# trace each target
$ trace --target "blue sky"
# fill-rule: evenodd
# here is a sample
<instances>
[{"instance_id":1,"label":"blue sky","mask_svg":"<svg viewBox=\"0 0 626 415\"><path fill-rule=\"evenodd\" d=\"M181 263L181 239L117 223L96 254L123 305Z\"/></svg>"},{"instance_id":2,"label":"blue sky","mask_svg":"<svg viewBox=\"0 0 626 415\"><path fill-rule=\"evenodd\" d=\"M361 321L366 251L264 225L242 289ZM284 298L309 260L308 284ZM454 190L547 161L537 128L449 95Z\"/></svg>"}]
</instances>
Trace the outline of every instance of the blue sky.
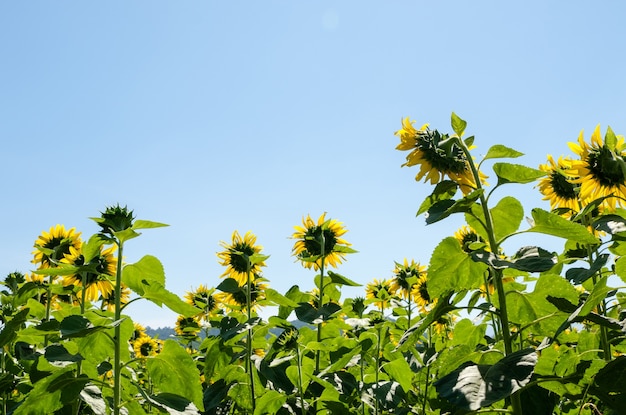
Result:
<instances>
[{"instance_id":1,"label":"blue sky","mask_svg":"<svg viewBox=\"0 0 626 415\"><path fill-rule=\"evenodd\" d=\"M312 275L291 257L293 227L308 213L317 218L323 212L343 222L349 230L345 237L358 251L337 271L361 283L390 277L394 262L407 257L426 264L435 245L461 225L461 218L427 227L415 213L431 186L414 182L415 169L400 168L405 155L393 149L398 142L394 134L404 116L447 132L452 110L468 121L468 133L476 135L478 158L494 143L502 143L527 154L517 161L534 167L545 162L546 154L570 154L566 142L574 141L582 128L589 134L598 123L623 135L626 130L626 94L623 23L626 9L622 2L452 2L274 1L255 2L147 1L56 1L3 2L0 7L0 136L4 145L0 173L4 202L0 211L0 273L31 270L32 246L39 233L58 223L81 230L85 239L98 229L89 219L114 203L130 206L139 218L169 223L169 228L149 230L126 245L125 256L130 263L149 253L164 262L168 289L181 295L201 284L216 286L223 271L216 258L220 240L229 240L234 230L255 232L269 257L264 275L282 293L294 283L305 289L313 288ZM151 326L172 325L176 315L145 302L133 304L128 312L137 320ZM500 193L519 196L528 211L535 206L549 208L532 186L511 185ZM345 291L346 295L363 294L358 289Z\"/></svg>"}]
</instances>

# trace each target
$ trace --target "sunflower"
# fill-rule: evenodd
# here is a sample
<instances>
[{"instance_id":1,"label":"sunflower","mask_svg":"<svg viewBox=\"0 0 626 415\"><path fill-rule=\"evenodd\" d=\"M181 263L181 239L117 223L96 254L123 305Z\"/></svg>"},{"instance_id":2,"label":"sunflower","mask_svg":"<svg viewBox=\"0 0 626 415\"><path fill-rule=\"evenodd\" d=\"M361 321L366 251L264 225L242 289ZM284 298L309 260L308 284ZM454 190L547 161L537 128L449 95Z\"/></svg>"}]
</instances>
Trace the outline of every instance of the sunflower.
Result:
<instances>
[{"instance_id":1,"label":"sunflower","mask_svg":"<svg viewBox=\"0 0 626 415\"><path fill-rule=\"evenodd\" d=\"M156 340L146 335L140 337L133 342L133 348L136 357L143 358L154 356L158 354L159 350L159 342Z\"/></svg>"},{"instance_id":2,"label":"sunflower","mask_svg":"<svg viewBox=\"0 0 626 415\"><path fill-rule=\"evenodd\" d=\"M65 229L64 225L58 224L50 228L49 232L43 231L41 235L37 238L34 245L37 249L33 251L34 258L31 262L39 265L39 269L44 269L57 266L58 262L64 258L64 256L70 254L70 248L80 249L82 242L80 237L81 233L76 231L75 228Z\"/></svg>"},{"instance_id":3,"label":"sunflower","mask_svg":"<svg viewBox=\"0 0 626 415\"><path fill-rule=\"evenodd\" d=\"M427 288L427 274L425 273L420 275L413 287L411 291L411 295L416 304L420 307L421 311L424 312L430 306L436 303L436 299L431 298Z\"/></svg>"},{"instance_id":4,"label":"sunflower","mask_svg":"<svg viewBox=\"0 0 626 415\"><path fill-rule=\"evenodd\" d=\"M391 292L398 294L401 298L408 299L412 289L418 278L426 273L427 267L419 263L415 263L412 259L410 263L405 257L403 264L397 263L393 272L394 276L391 281Z\"/></svg>"},{"instance_id":5,"label":"sunflower","mask_svg":"<svg viewBox=\"0 0 626 415\"><path fill-rule=\"evenodd\" d=\"M217 294L218 300L224 307L233 310L242 310L246 309L247 301L247 296L246 294L247 286L242 286L238 291L231 293L226 292ZM251 310L256 311L259 306L258 302L265 299L264 291L268 288L268 285L262 282L261 278L255 278L251 283L251 290L250 294L251 304Z\"/></svg>"},{"instance_id":6,"label":"sunflower","mask_svg":"<svg viewBox=\"0 0 626 415\"><path fill-rule=\"evenodd\" d=\"M113 311L115 308L115 290L111 290L108 294L102 294L102 298L101 309L104 310ZM121 291L121 297L120 302L122 306L123 306L129 302L131 293L130 289L122 282Z\"/></svg>"},{"instance_id":7,"label":"sunflower","mask_svg":"<svg viewBox=\"0 0 626 415\"><path fill-rule=\"evenodd\" d=\"M582 203L586 205L595 200L605 198L599 207L613 212L618 204L621 208L626 205L626 150L626 146L623 136L615 136L609 128L603 142L600 131L600 127L598 124L591 137L591 144L584 142L583 132L579 133L578 143L568 143L571 150L577 154L581 159L571 161L571 168L567 171L567 175L578 177L571 182L581 187L579 195Z\"/></svg>"},{"instance_id":8,"label":"sunflower","mask_svg":"<svg viewBox=\"0 0 626 415\"><path fill-rule=\"evenodd\" d=\"M572 159L560 157L556 163L552 155L547 155L548 163L539 166L539 169L547 173L546 177L540 179L538 186L540 192L544 195L543 200L548 200L552 210L557 209L567 209L566 216L571 216L571 214L576 212L580 209L578 194L579 186L572 182L578 178L567 175L567 172L572 170Z\"/></svg>"},{"instance_id":9,"label":"sunflower","mask_svg":"<svg viewBox=\"0 0 626 415\"><path fill-rule=\"evenodd\" d=\"M265 266L265 261L254 261L250 259L254 255L259 255L263 247L256 244L256 236L249 231L242 238L236 230L232 235L232 240L231 245L221 241L220 243L225 250L216 254L220 260L219 264L227 267L226 271L220 277L229 277L235 279L241 287L246 284L248 276L260 273L260 268Z\"/></svg>"},{"instance_id":10,"label":"sunflower","mask_svg":"<svg viewBox=\"0 0 626 415\"><path fill-rule=\"evenodd\" d=\"M191 338L195 338L202 328L199 325L197 320L193 317L186 317L180 314L176 322L174 327L176 335L187 339Z\"/></svg>"},{"instance_id":11,"label":"sunflower","mask_svg":"<svg viewBox=\"0 0 626 415\"><path fill-rule=\"evenodd\" d=\"M144 336L147 336L145 327L139 323L135 322L134 323L134 330L131 336L131 340L136 340Z\"/></svg>"},{"instance_id":12,"label":"sunflower","mask_svg":"<svg viewBox=\"0 0 626 415\"><path fill-rule=\"evenodd\" d=\"M454 235L455 238L459 243L463 251L467 253L470 253L476 249L472 249L472 244L476 243L485 245L483 249L489 250L484 239L479 235L476 232L471 226L464 225L455 232Z\"/></svg>"},{"instance_id":13,"label":"sunflower","mask_svg":"<svg viewBox=\"0 0 626 415\"><path fill-rule=\"evenodd\" d=\"M186 292L185 297L186 302L202 310L196 317L199 321L208 321L208 318L219 310L219 304L216 295L214 294L215 288L210 289L201 284L195 291Z\"/></svg>"},{"instance_id":14,"label":"sunflower","mask_svg":"<svg viewBox=\"0 0 626 415\"><path fill-rule=\"evenodd\" d=\"M347 231L342 223L334 219L325 220L326 212L318 218L317 224L309 215L302 220L303 226L294 226L295 231L292 236L296 241L292 250L293 254L306 268L319 270L323 263L331 266L335 268L344 261L346 253L354 253L355 251L349 247L351 244L341 238Z\"/></svg>"},{"instance_id":15,"label":"sunflower","mask_svg":"<svg viewBox=\"0 0 626 415\"><path fill-rule=\"evenodd\" d=\"M85 299L89 301L94 301L100 298L100 294L107 299L115 289L110 279L116 272L116 266L117 260L114 256L115 246L105 249L100 248L100 253L95 256L87 265L80 250L70 246L70 252L60 261L67 264L83 268L84 270L80 271L75 274L64 277L63 282L65 286L74 286L85 287ZM78 298L82 298L82 294L77 294Z\"/></svg>"},{"instance_id":16,"label":"sunflower","mask_svg":"<svg viewBox=\"0 0 626 415\"><path fill-rule=\"evenodd\" d=\"M453 336L453 331L450 329L456 318L455 316L451 315L443 315L436 319L433 323L433 328L435 333L439 335L446 335L450 340Z\"/></svg>"},{"instance_id":17,"label":"sunflower","mask_svg":"<svg viewBox=\"0 0 626 415\"><path fill-rule=\"evenodd\" d=\"M428 124L424 124L418 131L413 126L408 117L402 120L402 128L394 133L400 137L401 142L395 149L410 152L406 157L406 162L401 166L409 166L420 165L420 170L414 179L418 181L424 179L434 185L444 180L446 176L451 180L458 184L464 195L477 188L470 164L463 149L456 143L454 139L446 134L442 134L435 130L428 129ZM487 178L483 173L479 172L481 183Z\"/></svg>"},{"instance_id":18,"label":"sunflower","mask_svg":"<svg viewBox=\"0 0 626 415\"><path fill-rule=\"evenodd\" d=\"M371 302L381 310L385 308L389 303L390 300L394 293L391 287L391 281L386 279L379 280L375 278L372 283L368 283L366 286L366 299L371 300Z\"/></svg>"}]
</instances>

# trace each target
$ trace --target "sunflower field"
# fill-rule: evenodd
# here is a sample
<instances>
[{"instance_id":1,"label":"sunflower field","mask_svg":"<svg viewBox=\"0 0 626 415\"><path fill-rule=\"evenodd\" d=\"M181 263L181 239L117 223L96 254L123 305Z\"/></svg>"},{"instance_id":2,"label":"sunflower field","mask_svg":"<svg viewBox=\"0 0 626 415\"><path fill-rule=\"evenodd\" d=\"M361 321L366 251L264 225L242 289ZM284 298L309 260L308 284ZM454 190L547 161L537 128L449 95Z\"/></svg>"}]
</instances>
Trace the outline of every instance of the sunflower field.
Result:
<instances>
[{"instance_id":1,"label":"sunflower field","mask_svg":"<svg viewBox=\"0 0 626 415\"><path fill-rule=\"evenodd\" d=\"M408 117L402 121L397 149L407 152L405 166L417 169L416 180L430 184L430 193L417 209L430 225L454 215L463 217L466 223L457 232L442 239L425 264L412 258L398 259L390 278L368 282L361 297L342 298L342 287L359 287L358 283L336 272L354 252L343 222L325 216L307 217L293 229L293 255L311 274L315 289L304 292L296 285L281 294L262 276L268 257L252 232L234 232L230 241L222 243L217 259L225 269L216 287L201 285L181 298L166 288L163 266L157 258L147 254L135 263L122 263L123 254L140 231L167 225L136 218L128 207L111 206L94 219L101 231L84 240L79 231L57 224L34 239L33 272L9 274L1 284L0 393L2 415L283 414L533 414L626 414L626 209L626 144L623 136L596 128L587 142L583 134L568 145L574 156L553 158L537 168L501 161L521 157L523 153L503 145L493 145L479 161L474 154L474 137L464 137L466 122L452 113L450 134L422 125L418 130ZM178 313L175 338L151 337L123 311L133 301L150 301ZM535 186L550 204L550 211L538 207L526 211L519 200L505 193L509 183ZM562 240L562 252L553 252L538 246L519 246L512 252L504 252L520 234L541 234ZM260 317L260 309L277 310L267 319Z\"/></svg>"}]
</instances>

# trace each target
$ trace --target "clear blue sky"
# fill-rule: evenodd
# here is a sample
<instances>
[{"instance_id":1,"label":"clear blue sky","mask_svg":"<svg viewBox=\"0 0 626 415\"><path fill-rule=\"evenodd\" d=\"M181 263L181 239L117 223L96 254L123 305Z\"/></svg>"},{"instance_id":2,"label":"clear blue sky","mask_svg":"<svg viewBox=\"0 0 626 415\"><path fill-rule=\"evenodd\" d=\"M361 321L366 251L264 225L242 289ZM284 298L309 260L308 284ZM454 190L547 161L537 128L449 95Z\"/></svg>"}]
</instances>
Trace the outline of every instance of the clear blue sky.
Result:
<instances>
[{"instance_id":1,"label":"clear blue sky","mask_svg":"<svg viewBox=\"0 0 626 415\"><path fill-rule=\"evenodd\" d=\"M344 222L349 230L345 237L358 251L337 271L361 283L392 276L393 262L407 257L426 263L435 245L455 230L461 220L427 226L414 214L431 187L414 182L415 169L400 168L405 155L395 150L401 117L407 116L447 132L451 110L469 122L467 133L476 135L477 155L483 154L494 143L502 143L527 154L517 161L533 166L544 163L546 154L570 154L565 142L574 141L582 128L589 134L598 123L611 125L618 135L626 133L626 39L623 28L626 6L620 1L591 2L409 1L379 2L347 1L237 1L12 1L0 3L0 135L3 145L0 173L4 198L0 212L0 274L31 270L32 246L39 233L58 223L81 230L85 239L98 229L88 218L118 202L135 210L137 217L171 224L169 228L149 230L126 245L126 259L131 263L145 254L157 255L165 266L168 288L180 295L200 284L217 286L222 270L216 258L220 240L229 240L233 230L254 231L269 258L264 274L281 293L297 282L303 290L313 288L312 275L291 258L293 227L308 213L316 218L323 212ZM151 326L172 325L176 316L145 301L133 305L130 312L136 320ZM511 186L508 190L523 199L526 209L548 206L531 186Z\"/></svg>"}]
</instances>

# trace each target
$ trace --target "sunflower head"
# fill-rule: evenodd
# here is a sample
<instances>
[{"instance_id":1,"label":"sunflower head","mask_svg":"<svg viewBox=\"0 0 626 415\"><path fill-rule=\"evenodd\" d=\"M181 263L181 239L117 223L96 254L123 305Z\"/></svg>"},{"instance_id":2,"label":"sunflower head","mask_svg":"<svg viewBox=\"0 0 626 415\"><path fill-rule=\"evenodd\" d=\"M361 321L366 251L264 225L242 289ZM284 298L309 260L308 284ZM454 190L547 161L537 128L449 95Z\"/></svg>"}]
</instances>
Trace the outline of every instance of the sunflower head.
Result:
<instances>
[{"instance_id":1,"label":"sunflower head","mask_svg":"<svg viewBox=\"0 0 626 415\"><path fill-rule=\"evenodd\" d=\"M101 233L109 236L113 236L117 232L132 228L135 217L133 215L133 211L128 209L126 206L122 207L118 204L115 206L106 207L105 211L101 213L101 217L95 219L102 229Z\"/></svg>"},{"instance_id":2,"label":"sunflower head","mask_svg":"<svg viewBox=\"0 0 626 415\"><path fill-rule=\"evenodd\" d=\"M391 288L392 292L396 293L403 298L409 298L410 292L420 276L425 274L427 267L412 260L410 262L405 258L402 264L396 262L393 273L394 275L391 281Z\"/></svg>"},{"instance_id":3,"label":"sunflower head","mask_svg":"<svg viewBox=\"0 0 626 415\"><path fill-rule=\"evenodd\" d=\"M572 169L572 160L568 158L559 157L558 161L555 161L552 155L547 156L548 163L539 166L539 169L546 172L547 176L540 179L538 186L539 190L543 195L543 200L548 200L552 210L558 210L563 212L564 216L569 217L579 210L579 185L573 182L578 178L568 174Z\"/></svg>"},{"instance_id":4,"label":"sunflower head","mask_svg":"<svg viewBox=\"0 0 626 415\"><path fill-rule=\"evenodd\" d=\"M202 310L202 312L195 317L202 321L207 321L210 316L216 313L219 309L219 305L217 297L214 293L216 289L212 288L210 289L201 284L196 290L185 293L185 301L190 304Z\"/></svg>"},{"instance_id":5,"label":"sunflower head","mask_svg":"<svg viewBox=\"0 0 626 415\"><path fill-rule=\"evenodd\" d=\"M626 146L623 136L616 136L609 126L603 141L599 124L593 133L589 144L584 141L582 131L579 136L578 143L569 143L570 148L579 155L579 159L572 161L568 174L576 178L570 181L580 186L579 198L584 206L596 200L604 198L600 206L600 210L614 211L618 205L622 206L626 205Z\"/></svg>"},{"instance_id":6,"label":"sunflower head","mask_svg":"<svg viewBox=\"0 0 626 415\"><path fill-rule=\"evenodd\" d=\"M462 250L467 253L470 253L478 249L483 249L488 250L488 245L487 247L486 242L471 226L464 225L454 233L454 238L458 241L460 245Z\"/></svg>"},{"instance_id":7,"label":"sunflower head","mask_svg":"<svg viewBox=\"0 0 626 415\"><path fill-rule=\"evenodd\" d=\"M217 294L218 300L224 307L233 310L244 310L247 305L247 285L238 287L240 288L234 292L225 292ZM256 277L251 282L250 286L251 288L250 295L251 307L252 311L256 311L260 306L259 302L265 299L265 291L268 287L262 278Z\"/></svg>"},{"instance_id":8,"label":"sunflower head","mask_svg":"<svg viewBox=\"0 0 626 415\"><path fill-rule=\"evenodd\" d=\"M78 267L79 271L75 274L64 277L63 283L67 286L71 285L85 287L85 298L90 301L94 301L98 299L101 293L103 297L109 297L115 288L109 277L115 274L117 261L113 254L115 247L111 247L103 250L101 245L100 250L87 264L81 250L70 247L70 253L63 258L61 262Z\"/></svg>"},{"instance_id":9,"label":"sunflower head","mask_svg":"<svg viewBox=\"0 0 626 415\"><path fill-rule=\"evenodd\" d=\"M289 326L276 338L275 343L281 347L281 349L288 350L293 349L297 345L297 341L299 336L299 332L294 326Z\"/></svg>"},{"instance_id":10,"label":"sunflower head","mask_svg":"<svg viewBox=\"0 0 626 415\"><path fill-rule=\"evenodd\" d=\"M427 282L427 273L424 273L418 278L411 291L411 297L418 306L423 313L425 311L436 302L436 299L432 299L428 291Z\"/></svg>"},{"instance_id":11,"label":"sunflower head","mask_svg":"<svg viewBox=\"0 0 626 415\"><path fill-rule=\"evenodd\" d=\"M185 339L195 339L200 331L201 329L196 319L192 317L187 317L180 315L177 319L175 326L175 331L176 335Z\"/></svg>"},{"instance_id":12,"label":"sunflower head","mask_svg":"<svg viewBox=\"0 0 626 415\"><path fill-rule=\"evenodd\" d=\"M111 311L115 309L115 290L113 289L109 292L101 291L101 298L102 302L101 305L101 309ZM122 283L121 290L121 296L120 301L121 305L127 304L130 300L131 291L126 285Z\"/></svg>"},{"instance_id":13,"label":"sunflower head","mask_svg":"<svg viewBox=\"0 0 626 415\"><path fill-rule=\"evenodd\" d=\"M436 130L429 130L427 123L418 131L412 126L412 122L406 117L403 121L403 128L395 133L402 141L395 149L411 152L406 156L406 162L401 166L409 166L420 165L420 170L415 178L418 182L423 179L434 185L444 180L446 176L459 185L465 195L475 189L476 185L468 159L463 149L458 143L459 138L443 134ZM479 173L482 182L487 177Z\"/></svg>"},{"instance_id":14,"label":"sunflower head","mask_svg":"<svg viewBox=\"0 0 626 415\"><path fill-rule=\"evenodd\" d=\"M320 269L323 263L336 268L344 260L346 254L357 252L350 248L351 244L341 238L347 231L339 221L332 219L325 220L326 212L318 218L317 224L309 215L302 220L303 226L294 226L295 231L292 237L296 241L292 250L293 254L307 268Z\"/></svg>"},{"instance_id":15,"label":"sunflower head","mask_svg":"<svg viewBox=\"0 0 626 415\"><path fill-rule=\"evenodd\" d=\"M368 300L377 307L382 310L388 305L394 293L391 286L391 281L385 279L379 280L374 278L373 282L367 284L366 289L366 299Z\"/></svg>"},{"instance_id":16,"label":"sunflower head","mask_svg":"<svg viewBox=\"0 0 626 415\"><path fill-rule=\"evenodd\" d=\"M154 356L158 354L159 350L159 342L152 338L146 335L143 335L135 340L133 343L133 348L136 357L141 358L145 358Z\"/></svg>"},{"instance_id":17,"label":"sunflower head","mask_svg":"<svg viewBox=\"0 0 626 415\"><path fill-rule=\"evenodd\" d=\"M265 266L264 260L268 257L260 254L262 246L256 244L256 236L249 231L242 237L236 230L232 235L232 240L230 244L223 242L220 243L224 249L222 252L217 253L220 265L226 266L226 271L220 276L234 278L240 286L245 285L248 278L252 278L256 274L260 274L261 268Z\"/></svg>"},{"instance_id":18,"label":"sunflower head","mask_svg":"<svg viewBox=\"0 0 626 415\"><path fill-rule=\"evenodd\" d=\"M36 249L33 253L34 255L32 262L39 265L39 269L44 269L54 267L67 255L70 254L70 248L79 250L82 244L80 236L80 232L76 232L75 227L68 230L62 225L58 224L52 227L48 232L43 232L36 240L34 245Z\"/></svg>"}]
</instances>

